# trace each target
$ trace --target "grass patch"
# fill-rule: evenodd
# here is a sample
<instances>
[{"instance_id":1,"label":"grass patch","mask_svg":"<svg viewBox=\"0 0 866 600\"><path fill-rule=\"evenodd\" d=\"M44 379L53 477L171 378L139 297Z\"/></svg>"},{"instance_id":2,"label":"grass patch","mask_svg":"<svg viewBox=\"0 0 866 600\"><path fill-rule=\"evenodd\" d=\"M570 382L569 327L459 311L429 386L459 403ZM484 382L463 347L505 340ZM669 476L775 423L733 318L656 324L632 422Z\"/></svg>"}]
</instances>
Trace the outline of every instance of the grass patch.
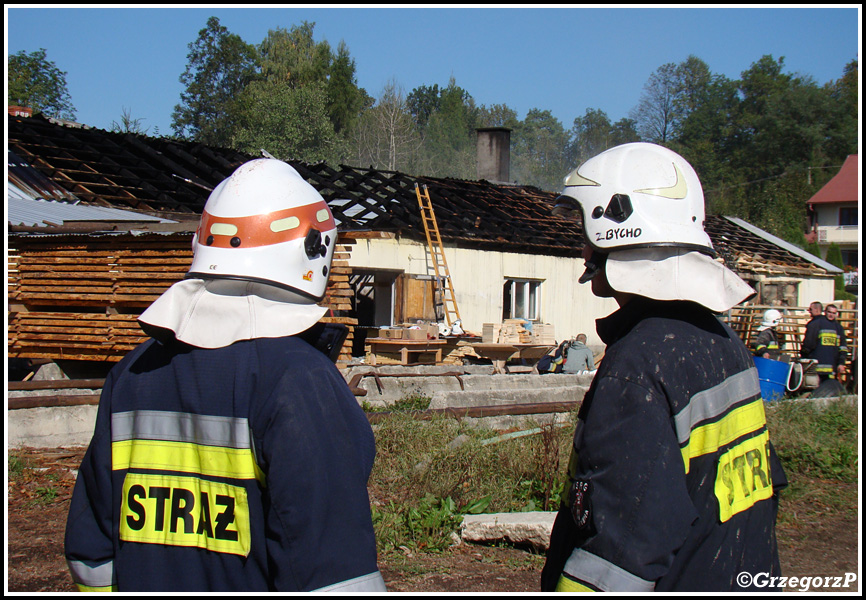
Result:
<instances>
[{"instance_id":1,"label":"grass patch","mask_svg":"<svg viewBox=\"0 0 866 600\"><path fill-rule=\"evenodd\" d=\"M510 438L500 432L469 425L464 421L440 415L422 421L405 412L427 408L417 397L396 408L388 407L392 415L375 426L377 456L370 482L374 526L380 552L395 556L409 551L439 552L449 547L465 513L556 510L564 483L577 412L572 413L566 426L527 424L523 429L539 428L539 434ZM805 527L827 514L857 513L858 408L839 402L822 407L803 402L782 401L766 407L769 432L790 484L782 493L779 524Z\"/></svg>"},{"instance_id":2,"label":"grass patch","mask_svg":"<svg viewBox=\"0 0 866 600\"><path fill-rule=\"evenodd\" d=\"M574 428L573 424L563 427L533 425L540 431L536 434L508 439L491 430L468 425L463 421L439 415L425 421L415 419L409 414L394 414L375 427L377 456L370 482L374 523L380 552L390 552L404 547L411 550L440 551L449 547L465 513L555 510L562 487Z\"/></svg>"},{"instance_id":3,"label":"grass patch","mask_svg":"<svg viewBox=\"0 0 866 600\"><path fill-rule=\"evenodd\" d=\"M778 525L807 530L830 515L858 516L858 496L857 483L859 458L858 445L858 408L839 400L823 406L807 402L781 401L768 407L767 418L770 437L785 470L789 485L781 492Z\"/></svg>"},{"instance_id":4,"label":"grass patch","mask_svg":"<svg viewBox=\"0 0 866 600\"><path fill-rule=\"evenodd\" d=\"M29 464L26 459L14 453L9 453L7 459L8 473L10 480L15 481L22 479L25 475L25 470L29 468Z\"/></svg>"},{"instance_id":5,"label":"grass patch","mask_svg":"<svg viewBox=\"0 0 866 600\"><path fill-rule=\"evenodd\" d=\"M848 483L856 482L858 463L857 426L858 408L841 401L833 402L823 407L807 402L780 401L767 409L767 417L771 440L790 479L792 474L813 478L830 479Z\"/></svg>"}]
</instances>

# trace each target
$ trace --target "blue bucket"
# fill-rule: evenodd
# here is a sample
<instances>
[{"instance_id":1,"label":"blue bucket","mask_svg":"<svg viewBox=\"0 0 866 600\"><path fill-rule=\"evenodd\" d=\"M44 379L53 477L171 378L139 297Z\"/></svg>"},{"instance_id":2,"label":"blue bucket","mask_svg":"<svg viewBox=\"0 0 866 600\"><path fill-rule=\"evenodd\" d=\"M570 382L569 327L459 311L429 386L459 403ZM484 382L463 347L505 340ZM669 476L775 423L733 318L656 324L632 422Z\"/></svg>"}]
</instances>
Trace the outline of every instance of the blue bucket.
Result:
<instances>
[{"instance_id":1,"label":"blue bucket","mask_svg":"<svg viewBox=\"0 0 866 600\"><path fill-rule=\"evenodd\" d=\"M766 401L771 401L778 400L784 397L792 366L790 363L757 357L753 357L754 362L758 371L761 394L762 398Z\"/></svg>"}]
</instances>

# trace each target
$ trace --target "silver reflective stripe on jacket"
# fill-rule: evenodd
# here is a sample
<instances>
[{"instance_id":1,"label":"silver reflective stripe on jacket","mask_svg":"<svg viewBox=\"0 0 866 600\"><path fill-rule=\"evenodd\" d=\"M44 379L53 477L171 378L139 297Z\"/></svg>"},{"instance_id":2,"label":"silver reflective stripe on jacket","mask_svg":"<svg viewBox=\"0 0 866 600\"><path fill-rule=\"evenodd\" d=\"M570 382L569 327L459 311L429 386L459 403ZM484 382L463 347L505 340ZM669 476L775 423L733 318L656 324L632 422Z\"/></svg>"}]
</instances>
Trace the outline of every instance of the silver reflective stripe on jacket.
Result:
<instances>
[{"instance_id":1,"label":"silver reflective stripe on jacket","mask_svg":"<svg viewBox=\"0 0 866 600\"><path fill-rule=\"evenodd\" d=\"M332 592L340 593L363 592L387 592L385 584L380 572L373 573L314 590L314 592Z\"/></svg>"},{"instance_id":2,"label":"silver reflective stripe on jacket","mask_svg":"<svg viewBox=\"0 0 866 600\"><path fill-rule=\"evenodd\" d=\"M114 583L113 560L97 566L90 566L80 561L75 561L67 559L67 564L74 582L79 585L91 588L104 588L111 587Z\"/></svg>"},{"instance_id":3,"label":"silver reflective stripe on jacket","mask_svg":"<svg viewBox=\"0 0 866 600\"><path fill-rule=\"evenodd\" d=\"M575 548L565 565L564 572L576 579L587 583L602 591L629 592L653 592L656 583L644 580L613 564L581 548Z\"/></svg>"},{"instance_id":4,"label":"silver reflective stripe on jacket","mask_svg":"<svg viewBox=\"0 0 866 600\"><path fill-rule=\"evenodd\" d=\"M241 449L251 448L248 420L244 418L223 417L168 411L139 410L112 414L112 442L139 439L184 442L205 445Z\"/></svg>"},{"instance_id":5,"label":"silver reflective stripe on jacket","mask_svg":"<svg viewBox=\"0 0 866 600\"><path fill-rule=\"evenodd\" d=\"M723 415L735 404L747 399L760 396L760 387L757 369L753 367L729 377L721 383L711 388L697 393L690 399L689 404L685 407L674 417L675 427L679 443L683 444L689 440L692 431L696 425L704 421Z\"/></svg>"}]
</instances>

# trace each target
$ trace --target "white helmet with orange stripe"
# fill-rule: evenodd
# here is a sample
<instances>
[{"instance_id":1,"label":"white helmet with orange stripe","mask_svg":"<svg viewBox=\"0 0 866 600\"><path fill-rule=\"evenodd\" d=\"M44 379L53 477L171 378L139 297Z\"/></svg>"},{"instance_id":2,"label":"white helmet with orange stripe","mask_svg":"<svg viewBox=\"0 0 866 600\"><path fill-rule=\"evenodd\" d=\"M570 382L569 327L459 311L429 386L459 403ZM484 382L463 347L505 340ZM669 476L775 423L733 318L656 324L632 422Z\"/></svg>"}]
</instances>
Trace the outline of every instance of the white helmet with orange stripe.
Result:
<instances>
[{"instance_id":1,"label":"white helmet with orange stripe","mask_svg":"<svg viewBox=\"0 0 866 600\"><path fill-rule=\"evenodd\" d=\"M206 204L199 227L193 239L194 259L186 278L217 279L235 279L266 283L294 292L307 299L320 301L325 293L337 234L335 221L323 197L289 165L279 160L263 158L245 163L213 190Z\"/></svg>"},{"instance_id":2,"label":"white helmet with orange stripe","mask_svg":"<svg viewBox=\"0 0 866 600\"><path fill-rule=\"evenodd\" d=\"M295 335L315 325L328 309L315 304L324 297L337 236L335 221L323 197L289 165L276 159L257 159L244 164L212 191L193 239L194 258L185 279L175 284L152 304L139 318L142 328L155 339L175 338L190 345L207 348L223 347L240 340Z\"/></svg>"}]
</instances>

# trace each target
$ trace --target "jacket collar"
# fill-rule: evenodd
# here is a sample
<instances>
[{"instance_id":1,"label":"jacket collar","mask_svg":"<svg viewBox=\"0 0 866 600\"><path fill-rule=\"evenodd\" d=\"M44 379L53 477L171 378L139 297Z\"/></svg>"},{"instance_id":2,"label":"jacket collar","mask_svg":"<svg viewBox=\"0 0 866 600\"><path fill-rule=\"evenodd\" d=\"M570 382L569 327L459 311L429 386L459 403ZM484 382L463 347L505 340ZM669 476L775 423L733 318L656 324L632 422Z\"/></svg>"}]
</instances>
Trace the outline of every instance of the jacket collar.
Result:
<instances>
[{"instance_id":1,"label":"jacket collar","mask_svg":"<svg viewBox=\"0 0 866 600\"><path fill-rule=\"evenodd\" d=\"M700 313L707 314L709 310L693 302L685 301L660 301L640 296L633 296L629 302L609 316L596 320L596 329L602 341L607 345L614 343L626 335L639 322L648 317L664 317L680 319L687 318L689 314Z\"/></svg>"}]
</instances>

